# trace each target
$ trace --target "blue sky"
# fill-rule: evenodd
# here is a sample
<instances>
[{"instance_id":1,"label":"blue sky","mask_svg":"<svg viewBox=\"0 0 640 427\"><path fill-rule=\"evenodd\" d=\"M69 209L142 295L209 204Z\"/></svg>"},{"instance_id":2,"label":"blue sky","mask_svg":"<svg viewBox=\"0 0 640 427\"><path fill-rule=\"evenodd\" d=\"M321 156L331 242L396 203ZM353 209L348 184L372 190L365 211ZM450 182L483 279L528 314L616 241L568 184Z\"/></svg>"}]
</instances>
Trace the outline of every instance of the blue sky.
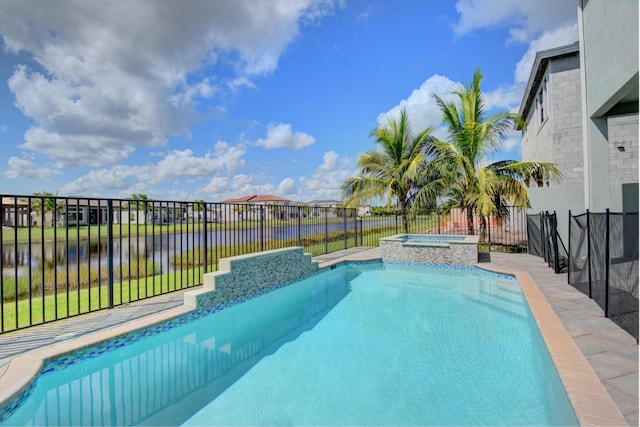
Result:
<instances>
[{"instance_id":1,"label":"blue sky","mask_svg":"<svg viewBox=\"0 0 640 427\"><path fill-rule=\"evenodd\" d=\"M518 109L536 51L578 41L576 0L431 0L427 1L273 0L166 1L2 0L0 8L0 194L26 194L44 190L58 195L126 198L141 192L154 199L215 201L251 194L275 194L296 201L340 198L340 182L355 174L358 154L376 148L368 133L406 108L415 129L440 126L440 116L431 95L447 96L458 85L468 82L478 66L482 71L486 102L493 112ZM514 132L496 158L520 159L520 136Z\"/></svg>"}]
</instances>

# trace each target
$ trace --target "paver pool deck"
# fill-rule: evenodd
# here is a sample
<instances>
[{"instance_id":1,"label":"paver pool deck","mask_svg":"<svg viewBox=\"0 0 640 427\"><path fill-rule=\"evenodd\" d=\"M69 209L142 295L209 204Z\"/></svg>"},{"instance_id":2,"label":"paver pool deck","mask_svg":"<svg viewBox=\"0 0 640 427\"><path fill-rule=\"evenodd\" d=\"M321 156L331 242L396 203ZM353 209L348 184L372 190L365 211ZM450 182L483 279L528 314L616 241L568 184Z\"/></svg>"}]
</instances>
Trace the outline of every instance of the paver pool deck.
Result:
<instances>
[{"instance_id":1,"label":"paver pool deck","mask_svg":"<svg viewBox=\"0 0 640 427\"><path fill-rule=\"evenodd\" d=\"M571 400L581 425L639 425L638 406L638 345L633 337L602 315L602 311L596 303L566 283L566 274L556 275L541 258L525 254L492 253L477 265L482 268L516 274ZM177 292L123 306L6 334L0 335L0 402L14 394L16 387L29 381L37 373L38 359L65 352L125 333L130 330L171 318L191 310L183 306L183 292ZM315 257L322 267L348 260L367 260L380 258L380 248L359 247Z\"/></svg>"}]
</instances>

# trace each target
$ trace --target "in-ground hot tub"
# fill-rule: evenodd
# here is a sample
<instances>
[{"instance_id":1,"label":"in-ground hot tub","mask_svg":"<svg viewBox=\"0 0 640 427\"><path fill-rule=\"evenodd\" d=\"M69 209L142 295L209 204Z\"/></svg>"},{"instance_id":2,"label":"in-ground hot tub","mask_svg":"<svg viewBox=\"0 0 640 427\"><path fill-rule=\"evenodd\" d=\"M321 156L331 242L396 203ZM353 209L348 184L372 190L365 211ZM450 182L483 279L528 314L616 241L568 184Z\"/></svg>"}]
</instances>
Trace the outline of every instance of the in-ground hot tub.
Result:
<instances>
[{"instance_id":1,"label":"in-ground hot tub","mask_svg":"<svg viewBox=\"0 0 640 427\"><path fill-rule=\"evenodd\" d=\"M478 246L479 236L435 235L403 234L400 234L380 239L381 256L384 261L406 261L466 265L475 265L478 260Z\"/></svg>"}]
</instances>

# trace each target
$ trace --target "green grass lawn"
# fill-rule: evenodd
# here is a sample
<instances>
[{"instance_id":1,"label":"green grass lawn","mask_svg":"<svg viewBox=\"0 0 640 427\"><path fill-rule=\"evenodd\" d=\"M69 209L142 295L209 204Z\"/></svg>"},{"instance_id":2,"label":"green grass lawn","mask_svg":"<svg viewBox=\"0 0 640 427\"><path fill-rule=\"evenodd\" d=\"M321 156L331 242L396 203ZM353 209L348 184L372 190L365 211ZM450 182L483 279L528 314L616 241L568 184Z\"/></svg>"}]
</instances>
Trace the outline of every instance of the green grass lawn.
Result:
<instances>
[{"instance_id":1,"label":"green grass lawn","mask_svg":"<svg viewBox=\"0 0 640 427\"><path fill-rule=\"evenodd\" d=\"M0 318L3 323L1 330L7 331L53 320L72 316L109 307L108 287L107 284L88 288L74 289L68 292L60 292L48 295L24 299L2 303ZM202 283L203 267L195 267L165 274L130 280L114 283L113 301L114 305L118 305L143 299L153 295L158 295L193 286ZM209 271L215 271L216 266L210 266Z\"/></svg>"}]
</instances>

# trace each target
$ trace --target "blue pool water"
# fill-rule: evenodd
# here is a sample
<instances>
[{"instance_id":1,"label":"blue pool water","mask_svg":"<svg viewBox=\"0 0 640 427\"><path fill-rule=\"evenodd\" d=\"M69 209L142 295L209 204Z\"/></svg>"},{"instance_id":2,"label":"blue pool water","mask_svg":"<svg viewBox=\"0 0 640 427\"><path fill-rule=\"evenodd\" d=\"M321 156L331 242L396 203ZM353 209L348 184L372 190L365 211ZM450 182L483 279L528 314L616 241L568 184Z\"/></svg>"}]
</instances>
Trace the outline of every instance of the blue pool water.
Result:
<instances>
[{"instance_id":1,"label":"blue pool water","mask_svg":"<svg viewBox=\"0 0 640 427\"><path fill-rule=\"evenodd\" d=\"M465 240L466 236L458 236L436 235L405 235L405 242L424 243L447 243L451 241L461 241Z\"/></svg>"},{"instance_id":2,"label":"blue pool water","mask_svg":"<svg viewBox=\"0 0 640 427\"><path fill-rule=\"evenodd\" d=\"M0 425L556 425L577 425L576 418L515 279L472 268L455 268L431 265L370 263L344 265L233 306L186 322L177 321L117 342L108 351L89 349L63 361L48 362L24 403Z\"/></svg>"}]
</instances>

